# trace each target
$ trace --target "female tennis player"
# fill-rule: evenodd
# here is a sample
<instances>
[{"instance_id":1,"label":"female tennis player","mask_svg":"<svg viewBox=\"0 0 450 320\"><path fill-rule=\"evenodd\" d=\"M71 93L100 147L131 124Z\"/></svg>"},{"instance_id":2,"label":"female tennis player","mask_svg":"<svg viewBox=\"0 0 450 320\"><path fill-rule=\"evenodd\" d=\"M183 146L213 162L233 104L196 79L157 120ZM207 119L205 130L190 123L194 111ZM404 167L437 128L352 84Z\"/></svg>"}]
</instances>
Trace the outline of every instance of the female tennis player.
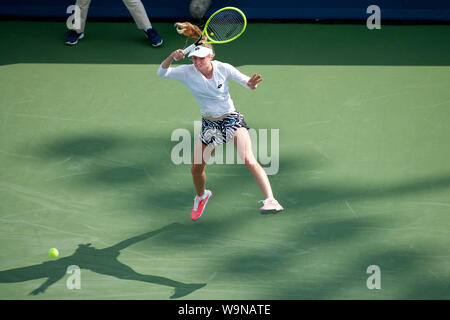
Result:
<instances>
[{"instance_id":1,"label":"female tennis player","mask_svg":"<svg viewBox=\"0 0 450 320\"><path fill-rule=\"evenodd\" d=\"M194 184L197 194L194 199L194 203L191 213L191 219L195 221L201 217L208 201L212 195L211 190L205 189L206 181L205 166L210 156L217 145L233 140L239 155L252 174L264 195L263 206L259 209L261 213L271 212L275 213L283 210L283 208L274 197L268 177L264 170L256 160L252 150L252 145L247 126L241 113L235 107L228 90L228 78L232 79L249 89L254 90L263 79L260 74L254 74L251 78L245 75L229 64L214 60L214 52L211 44L203 44L196 47L188 56L192 58L193 64L182 65L175 67L170 67L173 60L180 60L185 58L183 50L179 49L172 52L162 63L157 72L159 77L181 81L191 90L200 105L200 109L202 116L202 126L200 136L194 147L194 159L191 169ZM189 23L184 23L184 28L192 29L200 36L201 30L197 27Z\"/></svg>"}]
</instances>

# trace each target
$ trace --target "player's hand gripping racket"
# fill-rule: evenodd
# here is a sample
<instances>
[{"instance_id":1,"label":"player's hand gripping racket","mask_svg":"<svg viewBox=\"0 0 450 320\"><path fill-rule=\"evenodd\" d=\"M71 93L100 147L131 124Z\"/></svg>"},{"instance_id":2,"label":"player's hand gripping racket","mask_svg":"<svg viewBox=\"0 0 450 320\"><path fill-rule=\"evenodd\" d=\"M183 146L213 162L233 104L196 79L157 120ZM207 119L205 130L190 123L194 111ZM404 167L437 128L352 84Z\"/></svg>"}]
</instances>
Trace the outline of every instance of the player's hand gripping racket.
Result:
<instances>
[{"instance_id":1,"label":"player's hand gripping racket","mask_svg":"<svg viewBox=\"0 0 450 320\"><path fill-rule=\"evenodd\" d=\"M220 44L231 42L241 36L245 30L247 23L246 16L240 9L233 7L225 7L218 10L210 16L205 25L201 35L197 41L183 50L185 56L194 50L196 46L209 43Z\"/></svg>"}]
</instances>

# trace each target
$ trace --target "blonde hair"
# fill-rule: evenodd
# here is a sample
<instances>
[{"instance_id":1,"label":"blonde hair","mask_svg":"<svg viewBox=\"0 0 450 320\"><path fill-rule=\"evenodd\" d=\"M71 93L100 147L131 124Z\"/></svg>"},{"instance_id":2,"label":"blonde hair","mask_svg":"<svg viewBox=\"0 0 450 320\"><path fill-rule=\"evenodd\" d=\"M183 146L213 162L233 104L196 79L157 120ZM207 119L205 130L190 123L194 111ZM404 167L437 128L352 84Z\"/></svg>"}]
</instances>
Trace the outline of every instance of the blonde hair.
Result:
<instances>
[{"instance_id":1,"label":"blonde hair","mask_svg":"<svg viewBox=\"0 0 450 320\"><path fill-rule=\"evenodd\" d=\"M202 30L198 27L188 22L177 22L173 25L175 26L178 33L187 37L186 42L187 44L188 39L191 39L197 41L200 37L202 34ZM208 43L206 44L202 44L202 46L208 47L214 51L214 49L212 45ZM202 41L207 41L207 40L206 36L202 36Z\"/></svg>"}]
</instances>

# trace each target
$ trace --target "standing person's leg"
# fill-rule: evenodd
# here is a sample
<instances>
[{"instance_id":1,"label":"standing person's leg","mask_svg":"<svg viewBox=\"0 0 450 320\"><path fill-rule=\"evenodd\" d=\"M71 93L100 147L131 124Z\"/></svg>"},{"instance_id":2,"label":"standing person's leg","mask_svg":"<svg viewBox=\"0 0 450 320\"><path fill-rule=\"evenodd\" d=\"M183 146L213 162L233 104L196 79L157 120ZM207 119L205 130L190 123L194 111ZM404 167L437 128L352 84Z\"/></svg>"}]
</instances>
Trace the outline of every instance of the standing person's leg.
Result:
<instances>
[{"instance_id":1,"label":"standing person's leg","mask_svg":"<svg viewBox=\"0 0 450 320\"><path fill-rule=\"evenodd\" d=\"M252 147L252 143L247 129L243 127L236 129L234 137L234 143L236 148L238 152L239 157L243 160L245 165L249 170L252 174L258 185L262 191L265 197L264 204L260 209L260 211L265 212L275 212L283 210L282 206L274 199L272 190L267 174L261 166L257 161L253 153Z\"/></svg>"},{"instance_id":2,"label":"standing person's leg","mask_svg":"<svg viewBox=\"0 0 450 320\"><path fill-rule=\"evenodd\" d=\"M78 40L84 38L84 32L87 19L88 12L91 0L77 0L75 5L79 7L80 9L80 17L79 15L80 23L80 28L78 29L70 30L67 35L66 42L66 44L70 45L74 45L77 44Z\"/></svg>"},{"instance_id":3,"label":"standing person's leg","mask_svg":"<svg viewBox=\"0 0 450 320\"><path fill-rule=\"evenodd\" d=\"M138 28L139 29L144 31L152 27L145 9L141 1L142 0L123 0L124 3L127 8L132 16Z\"/></svg>"},{"instance_id":4,"label":"standing person's leg","mask_svg":"<svg viewBox=\"0 0 450 320\"><path fill-rule=\"evenodd\" d=\"M156 47L161 45L164 42L156 31L152 26L146 11L141 1L142 0L122 0L132 16L139 30L143 30L153 46Z\"/></svg>"},{"instance_id":5,"label":"standing person's leg","mask_svg":"<svg viewBox=\"0 0 450 320\"><path fill-rule=\"evenodd\" d=\"M82 33L84 33L86 23L87 19L88 12L91 0L77 0L76 3L80 8L80 26L81 26L80 30L77 30L77 32Z\"/></svg>"}]
</instances>

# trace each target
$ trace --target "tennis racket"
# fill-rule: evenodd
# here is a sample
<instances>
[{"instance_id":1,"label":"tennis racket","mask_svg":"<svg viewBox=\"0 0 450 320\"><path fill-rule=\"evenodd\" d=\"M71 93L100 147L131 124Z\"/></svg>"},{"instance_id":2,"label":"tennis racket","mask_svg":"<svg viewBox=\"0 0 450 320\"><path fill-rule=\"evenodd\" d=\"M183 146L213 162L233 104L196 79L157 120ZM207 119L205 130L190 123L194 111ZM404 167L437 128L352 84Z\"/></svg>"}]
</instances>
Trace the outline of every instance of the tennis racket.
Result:
<instances>
[{"instance_id":1,"label":"tennis racket","mask_svg":"<svg viewBox=\"0 0 450 320\"><path fill-rule=\"evenodd\" d=\"M242 35L246 28L247 24L247 20L245 14L240 9L233 7L224 7L213 13L206 22L201 35L197 41L183 50L185 56L195 49L196 46L209 43L214 44L221 44L230 42Z\"/></svg>"}]
</instances>

